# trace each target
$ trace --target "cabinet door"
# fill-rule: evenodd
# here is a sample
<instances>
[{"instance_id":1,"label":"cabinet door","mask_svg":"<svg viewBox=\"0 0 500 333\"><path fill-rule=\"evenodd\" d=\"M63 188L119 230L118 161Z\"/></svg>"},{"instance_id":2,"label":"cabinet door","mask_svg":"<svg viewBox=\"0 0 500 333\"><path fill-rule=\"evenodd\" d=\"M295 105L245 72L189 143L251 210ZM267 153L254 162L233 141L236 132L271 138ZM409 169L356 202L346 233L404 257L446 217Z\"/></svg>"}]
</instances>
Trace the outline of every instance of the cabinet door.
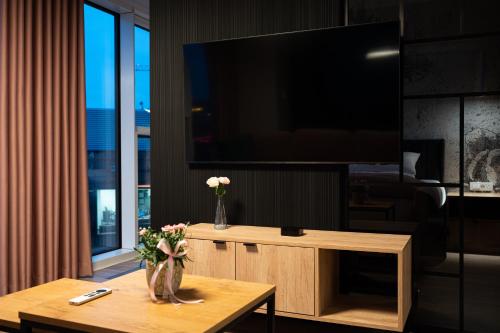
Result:
<instances>
[{"instance_id":1,"label":"cabinet door","mask_svg":"<svg viewBox=\"0 0 500 333\"><path fill-rule=\"evenodd\" d=\"M190 274L218 278L235 279L235 242L223 242L208 240L192 239L188 239L188 256L191 260L185 261L185 273Z\"/></svg>"},{"instance_id":2,"label":"cabinet door","mask_svg":"<svg viewBox=\"0 0 500 333\"><path fill-rule=\"evenodd\" d=\"M254 244L250 244L236 243L236 279L246 281L269 283L276 285L276 310L281 311L309 315L314 315L314 248L308 248Z\"/></svg>"}]
</instances>

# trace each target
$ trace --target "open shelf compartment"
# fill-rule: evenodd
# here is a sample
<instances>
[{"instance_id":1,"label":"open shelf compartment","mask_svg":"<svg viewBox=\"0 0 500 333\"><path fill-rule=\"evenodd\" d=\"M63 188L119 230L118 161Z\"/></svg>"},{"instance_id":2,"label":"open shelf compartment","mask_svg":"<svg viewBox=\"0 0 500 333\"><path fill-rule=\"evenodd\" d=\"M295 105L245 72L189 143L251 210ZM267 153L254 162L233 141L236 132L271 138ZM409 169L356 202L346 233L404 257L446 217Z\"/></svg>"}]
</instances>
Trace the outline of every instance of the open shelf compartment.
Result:
<instances>
[{"instance_id":1,"label":"open shelf compartment","mask_svg":"<svg viewBox=\"0 0 500 333\"><path fill-rule=\"evenodd\" d=\"M397 296L388 296L360 293L356 292L340 293L340 269L342 269L340 263L340 250L325 249L317 248L317 263L316 267L317 271L317 275L316 316L322 321L350 325L383 329L393 331L403 331L403 321L400 315L401 307L398 301L400 293L398 289ZM395 281L399 288L400 285L398 272L396 272ZM395 262L400 263L399 257Z\"/></svg>"}]
</instances>

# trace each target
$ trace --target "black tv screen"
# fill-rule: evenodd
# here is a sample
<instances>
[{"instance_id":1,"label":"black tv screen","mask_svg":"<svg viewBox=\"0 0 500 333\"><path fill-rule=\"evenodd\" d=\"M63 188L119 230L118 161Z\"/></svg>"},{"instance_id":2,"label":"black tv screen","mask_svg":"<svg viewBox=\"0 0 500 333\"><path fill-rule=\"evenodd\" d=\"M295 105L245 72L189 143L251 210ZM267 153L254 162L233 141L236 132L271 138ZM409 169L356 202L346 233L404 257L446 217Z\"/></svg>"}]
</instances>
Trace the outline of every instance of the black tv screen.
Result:
<instances>
[{"instance_id":1,"label":"black tv screen","mask_svg":"<svg viewBox=\"0 0 500 333\"><path fill-rule=\"evenodd\" d=\"M186 123L187 161L194 163L314 163L399 162L399 95L400 65L399 61L400 39L399 22L383 23L296 32L184 45L186 101Z\"/></svg>"}]
</instances>

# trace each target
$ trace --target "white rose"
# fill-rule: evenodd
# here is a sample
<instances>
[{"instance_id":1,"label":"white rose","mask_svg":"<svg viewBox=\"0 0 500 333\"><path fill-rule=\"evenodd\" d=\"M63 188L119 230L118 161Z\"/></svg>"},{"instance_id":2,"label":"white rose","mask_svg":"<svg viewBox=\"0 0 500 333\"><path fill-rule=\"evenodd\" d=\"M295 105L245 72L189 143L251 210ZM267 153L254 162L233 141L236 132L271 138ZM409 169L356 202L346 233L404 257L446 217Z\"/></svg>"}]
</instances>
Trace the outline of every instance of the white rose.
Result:
<instances>
[{"instance_id":1,"label":"white rose","mask_svg":"<svg viewBox=\"0 0 500 333\"><path fill-rule=\"evenodd\" d=\"M226 177L219 177L218 179L219 183L226 185L230 184L230 179Z\"/></svg>"},{"instance_id":2,"label":"white rose","mask_svg":"<svg viewBox=\"0 0 500 333\"><path fill-rule=\"evenodd\" d=\"M206 182L209 187L214 188L219 186L219 179L216 177L213 177L209 178Z\"/></svg>"}]
</instances>

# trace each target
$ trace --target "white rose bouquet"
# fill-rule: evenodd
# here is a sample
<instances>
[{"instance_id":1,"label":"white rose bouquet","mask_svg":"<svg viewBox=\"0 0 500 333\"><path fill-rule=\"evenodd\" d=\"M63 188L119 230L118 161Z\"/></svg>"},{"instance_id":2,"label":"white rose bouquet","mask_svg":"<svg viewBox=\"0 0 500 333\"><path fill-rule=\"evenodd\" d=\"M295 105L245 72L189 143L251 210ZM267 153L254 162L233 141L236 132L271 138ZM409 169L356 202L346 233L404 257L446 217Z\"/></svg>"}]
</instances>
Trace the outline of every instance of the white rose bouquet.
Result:
<instances>
[{"instance_id":1,"label":"white rose bouquet","mask_svg":"<svg viewBox=\"0 0 500 333\"><path fill-rule=\"evenodd\" d=\"M223 197L226 193L226 191L225 186L230 184L230 179L226 177L211 177L206 181L207 185L211 188L214 188L215 192L215 194L219 197Z\"/></svg>"},{"instance_id":2,"label":"white rose bouquet","mask_svg":"<svg viewBox=\"0 0 500 333\"><path fill-rule=\"evenodd\" d=\"M215 193L217 197L217 206L214 224L214 228L217 230L222 230L227 228L227 219L224 205L223 198L226 193L225 185L226 186L230 184L229 178L225 177L210 177L206 182L209 187L214 189Z\"/></svg>"}]
</instances>

